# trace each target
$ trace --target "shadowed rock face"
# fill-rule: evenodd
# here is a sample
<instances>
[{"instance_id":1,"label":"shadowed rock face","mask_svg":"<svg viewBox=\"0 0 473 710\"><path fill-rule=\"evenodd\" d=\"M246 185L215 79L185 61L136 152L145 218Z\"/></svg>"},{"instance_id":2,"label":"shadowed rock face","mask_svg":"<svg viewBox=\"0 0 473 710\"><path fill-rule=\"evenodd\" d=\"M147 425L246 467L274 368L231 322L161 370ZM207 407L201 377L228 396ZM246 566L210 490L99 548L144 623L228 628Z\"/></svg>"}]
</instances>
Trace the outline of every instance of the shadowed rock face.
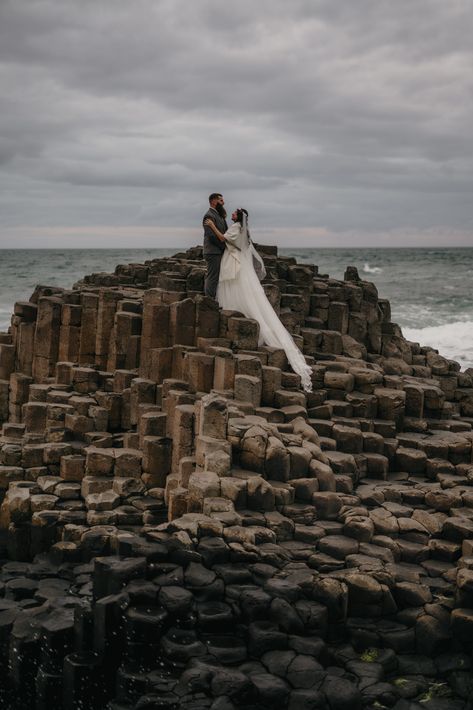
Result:
<instances>
[{"instance_id":1,"label":"shadowed rock face","mask_svg":"<svg viewBox=\"0 0 473 710\"><path fill-rule=\"evenodd\" d=\"M29 302L16 303L9 333L0 333L0 489L1 493L0 654L5 671L0 680L1 708L130 709L173 708L331 710L381 707L470 709L473 630L473 373L429 349L406 341L373 284L362 281L352 266L341 282L319 274L316 267L278 256L275 248L260 247L266 263L268 297L313 368L313 393L305 395L282 350L258 346L258 324L236 312L220 311L216 303L202 295L204 265L199 247L173 257L117 267L114 274L91 274L68 290L38 285Z\"/></svg>"}]
</instances>

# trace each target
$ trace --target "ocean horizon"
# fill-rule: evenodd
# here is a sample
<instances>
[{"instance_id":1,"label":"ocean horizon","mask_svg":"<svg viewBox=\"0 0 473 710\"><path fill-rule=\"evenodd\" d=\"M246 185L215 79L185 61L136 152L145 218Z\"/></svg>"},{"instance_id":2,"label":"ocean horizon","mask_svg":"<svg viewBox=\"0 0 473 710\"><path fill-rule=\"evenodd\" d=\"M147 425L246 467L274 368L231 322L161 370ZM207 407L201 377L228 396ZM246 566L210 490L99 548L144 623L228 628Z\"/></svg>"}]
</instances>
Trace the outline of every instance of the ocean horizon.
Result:
<instances>
[{"instance_id":1,"label":"ocean horizon","mask_svg":"<svg viewBox=\"0 0 473 710\"><path fill-rule=\"evenodd\" d=\"M400 325L406 339L438 349L440 353L459 362L463 368L473 367L473 247L357 247L311 248L294 247L279 247L279 254L292 256L302 263L316 263L321 274L341 279L347 266L356 266L362 279L374 282L381 297L391 301L392 320ZM37 284L70 287L86 274L102 271L112 272L117 264L142 262L151 259L174 254L190 247L173 246L168 248L104 248L84 249L70 248L0 249L0 331L8 328L15 301L28 300Z\"/></svg>"}]
</instances>

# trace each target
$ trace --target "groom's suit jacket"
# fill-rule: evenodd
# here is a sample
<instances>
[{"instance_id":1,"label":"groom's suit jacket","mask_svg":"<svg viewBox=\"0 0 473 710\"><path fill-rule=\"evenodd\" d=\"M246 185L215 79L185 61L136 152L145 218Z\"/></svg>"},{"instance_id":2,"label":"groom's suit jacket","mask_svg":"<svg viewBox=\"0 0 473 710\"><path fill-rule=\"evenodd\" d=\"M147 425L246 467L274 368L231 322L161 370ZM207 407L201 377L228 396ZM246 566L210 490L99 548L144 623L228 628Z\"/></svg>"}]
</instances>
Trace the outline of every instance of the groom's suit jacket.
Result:
<instances>
[{"instance_id":1,"label":"groom's suit jacket","mask_svg":"<svg viewBox=\"0 0 473 710\"><path fill-rule=\"evenodd\" d=\"M210 227L204 225L204 239L203 252L204 256L213 254L216 255L221 255L225 248L225 243L219 240ZM226 220L220 216L218 212L212 208L210 208L205 214L203 218L203 224L208 217L213 221L220 232L225 233L228 229Z\"/></svg>"}]
</instances>

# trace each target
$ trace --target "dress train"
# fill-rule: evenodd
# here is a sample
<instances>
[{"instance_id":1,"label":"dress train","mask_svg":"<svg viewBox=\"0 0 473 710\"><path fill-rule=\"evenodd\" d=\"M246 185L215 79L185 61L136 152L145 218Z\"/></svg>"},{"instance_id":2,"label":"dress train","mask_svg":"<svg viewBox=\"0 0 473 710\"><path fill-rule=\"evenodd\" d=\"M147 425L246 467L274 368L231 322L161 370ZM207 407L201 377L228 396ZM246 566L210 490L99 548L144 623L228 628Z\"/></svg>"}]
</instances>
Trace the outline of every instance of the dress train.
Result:
<instances>
[{"instance_id":1,"label":"dress train","mask_svg":"<svg viewBox=\"0 0 473 710\"><path fill-rule=\"evenodd\" d=\"M257 321L260 327L260 344L283 349L292 368L300 376L303 389L307 392L312 392L312 384L311 380L312 370L291 336L278 317L266 295L254 267L254 262L261 265L262 261L247 236L246 224L235 223L226 233L227 247L222 258L220 278L217 290L217 301L223 309L240 311L244 315Z\"/></svg>"}]
</instances>

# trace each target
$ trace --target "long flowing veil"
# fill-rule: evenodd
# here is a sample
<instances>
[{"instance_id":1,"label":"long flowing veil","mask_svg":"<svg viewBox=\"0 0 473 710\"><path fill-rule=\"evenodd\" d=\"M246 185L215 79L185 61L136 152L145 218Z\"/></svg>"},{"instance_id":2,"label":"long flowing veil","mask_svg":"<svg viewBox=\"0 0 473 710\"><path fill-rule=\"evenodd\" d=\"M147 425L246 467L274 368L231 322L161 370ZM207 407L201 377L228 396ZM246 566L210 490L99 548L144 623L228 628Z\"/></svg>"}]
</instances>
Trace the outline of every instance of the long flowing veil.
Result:
<instances>
[{"instance_id":1,"label":"long flowing veil","mask_svg":"<svg viewBox=\"0 0 473 710\"><path fill-rule=\"evenodd\" d=\"M252 256L253 264L256 273L260 281L266 276L266 271L264 263L262 258L257 251L252 241L248 227L247 220L247 216L243 211L242 226L243 229L246 234L248 242L248 247Z\"/></svg>"},{"instance_id":2,"label":"long flowing veil","mask_svg":"<svg viewBox=\"0 0 473 710\"><path fill-rule=\"evenodd\" d=\"M312 391L312 368L307 363L303 354L297 346L291 335L282 323L270 302L260 281L266 274L263 260L252 243L248 230L246 215L243 213L241 228L238 233L240 238L237 246L241 247L240 256L240 267L235 278L220 279L217 293L219 304L223 309L239 311L249 318L256 320L260 326L259 340L261 345L265 344L271 347L284 349L288 360L294 371L300 375L303 389L307 392Z\"/></svg>"}]
</instances>

